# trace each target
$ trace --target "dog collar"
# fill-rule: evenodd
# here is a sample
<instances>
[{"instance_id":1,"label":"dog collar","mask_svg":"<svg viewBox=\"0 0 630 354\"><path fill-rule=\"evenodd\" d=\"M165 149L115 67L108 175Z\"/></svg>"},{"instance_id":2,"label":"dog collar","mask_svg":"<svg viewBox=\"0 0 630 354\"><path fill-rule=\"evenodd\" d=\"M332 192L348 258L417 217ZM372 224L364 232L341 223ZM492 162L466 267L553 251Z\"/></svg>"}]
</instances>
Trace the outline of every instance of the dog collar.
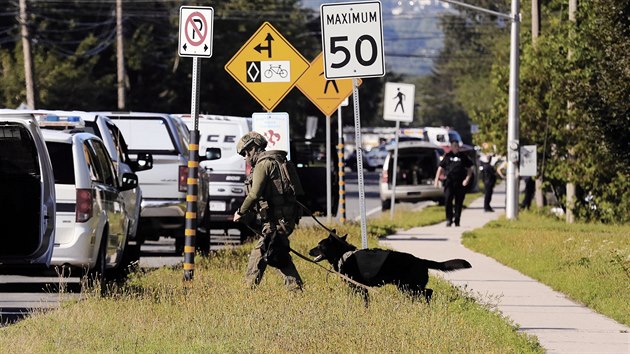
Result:
<instances>
[{"instance_id":1,"label":"dog collar","mask_svg":"<svg viewBox=\"0 0 630 354\"><path fill-rule=\"evenodd\" d=\"M342 256L338 262L338 269L341 269L342 264L345 263L345 262L350 256L356 252L356 250L352 250L354 251L348 251L342 255Z\"/></svg>"}]
</instances>

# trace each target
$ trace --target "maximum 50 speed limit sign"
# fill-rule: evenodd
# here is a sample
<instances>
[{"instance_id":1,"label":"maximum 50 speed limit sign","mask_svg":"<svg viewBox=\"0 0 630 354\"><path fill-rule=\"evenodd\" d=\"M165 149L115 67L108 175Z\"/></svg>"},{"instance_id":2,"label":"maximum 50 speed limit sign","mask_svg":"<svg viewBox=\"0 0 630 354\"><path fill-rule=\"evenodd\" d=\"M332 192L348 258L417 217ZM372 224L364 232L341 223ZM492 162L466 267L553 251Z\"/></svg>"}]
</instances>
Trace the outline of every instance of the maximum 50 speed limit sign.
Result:
<instances>
[{"instance_id":1,"label":"maximum 50 speed limit sign","mask_svg":"<svg viewBox=\"0 0 630 354\"><path fill-rule=\"evenodd\" d=\"M368 77L379 77L385 75L382 16L382 9L380 1L369 1L365 2L356 2L332 4L322 4L320 9L322 34L322 45L324 57L324 72L326 79L330 80L334 79Z\"/></svg>"}]
</instances>

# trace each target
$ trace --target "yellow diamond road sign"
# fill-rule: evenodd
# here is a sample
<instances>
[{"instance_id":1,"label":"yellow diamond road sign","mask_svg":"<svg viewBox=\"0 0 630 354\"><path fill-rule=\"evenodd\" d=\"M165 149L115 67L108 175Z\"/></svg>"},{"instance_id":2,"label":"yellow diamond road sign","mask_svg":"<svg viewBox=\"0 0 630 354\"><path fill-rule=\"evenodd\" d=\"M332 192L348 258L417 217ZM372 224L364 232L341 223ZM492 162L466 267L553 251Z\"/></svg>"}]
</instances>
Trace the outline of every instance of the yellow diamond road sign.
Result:
<instances>
[{"instance_id":1,"label":"yellow diamond road sign","mask_svg":"<svg viewBox=\"0 0 630 354\"><path fill-rule=\"evenodd\" d=\"M309 68L299 80L296 85L304 95L328 117L332 115L343 101L352 94L353 86L353 79L339 79L327 80L324 75L324 68L323 55L320 53L311 63ZM362 83L359 78L359 85Z\"/></svg>"},{"instance_id":2,"label":"yellow diamond road sign","mask_svg":"<svg viewBox=\"0 0 630 354\"><path fill-rule=\"evenodd\" d=\"M285 97L299 79L309 67L309 63L270 23L265 22L258 30L225 66L226 71L235 79L266 109L270 112Z\"/></svg>"}]
</instances>

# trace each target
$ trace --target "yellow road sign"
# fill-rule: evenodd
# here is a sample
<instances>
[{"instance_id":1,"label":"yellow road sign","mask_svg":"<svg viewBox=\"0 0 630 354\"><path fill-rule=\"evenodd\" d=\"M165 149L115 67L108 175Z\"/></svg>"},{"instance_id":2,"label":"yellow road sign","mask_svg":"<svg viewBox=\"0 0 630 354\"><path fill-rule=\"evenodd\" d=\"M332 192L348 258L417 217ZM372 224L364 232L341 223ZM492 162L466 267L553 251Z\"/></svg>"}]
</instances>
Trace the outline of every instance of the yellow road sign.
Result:
<instances>
[{"instance_id":1,"label":"yellow road sign","mask_svg":"<svg viewBox=\"0 0 630 354\"><path fill-rule=\"evenodd\" d=\"M235 79L268 111L272 111L275 106L285 97L299 79L309 67L309 63L270 23L265 22L258 30L225 66L226 71Z\"/></svg>"},{"instance_id":2,"label":"yellow road sign","mask_svg":"<svg viewBox=\"0 0 630 354\"><path fill-rule=\"evenodd\" d=\"M311 63L309 69L301 76L296 85L304 95L308 98L327 116L331 116L343 101L352 94L352 79L339 79L327 80L324 75L324 70L323 55L320 53ZM359 85L363 82L359 78Z\"/></svg>"}]
</instances>

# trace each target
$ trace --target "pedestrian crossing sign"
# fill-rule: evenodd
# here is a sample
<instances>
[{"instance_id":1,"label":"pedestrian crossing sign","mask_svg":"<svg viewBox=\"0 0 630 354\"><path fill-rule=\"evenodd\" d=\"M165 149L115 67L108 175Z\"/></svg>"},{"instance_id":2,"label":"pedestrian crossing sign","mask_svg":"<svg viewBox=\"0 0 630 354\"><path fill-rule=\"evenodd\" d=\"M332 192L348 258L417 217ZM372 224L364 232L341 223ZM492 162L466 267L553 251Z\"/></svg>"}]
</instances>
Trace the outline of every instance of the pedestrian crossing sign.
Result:
<instances>
[{"instance_id":1,"label":"pedestrian crossing sign","mask_svg":"<svg viewBox=\"0 0 630 354\"><path fill-rule=\"evenodd\" d=\"M396 83L387 82L385 87L384 100L384 119L392 121L409 122L413 122L415 91L415 85L412 84Z\"/></svg>"},{"instance_id":2,"label":"pedestrian crossing sign","mask_svg":"<svg viewBox=\"0 0 630 354\"><path fill-rule=\"evenodd\" d=\"M311 63L309 68L298 81L296 85L301 92L318 108L329 118L343 102L347 98L352 94L353 88L353 79L337 79L327 80L324 75L324 66L322 53L320 53ZM362 81L359 78L359 86Z\"/></svg>"}]
</instances>

